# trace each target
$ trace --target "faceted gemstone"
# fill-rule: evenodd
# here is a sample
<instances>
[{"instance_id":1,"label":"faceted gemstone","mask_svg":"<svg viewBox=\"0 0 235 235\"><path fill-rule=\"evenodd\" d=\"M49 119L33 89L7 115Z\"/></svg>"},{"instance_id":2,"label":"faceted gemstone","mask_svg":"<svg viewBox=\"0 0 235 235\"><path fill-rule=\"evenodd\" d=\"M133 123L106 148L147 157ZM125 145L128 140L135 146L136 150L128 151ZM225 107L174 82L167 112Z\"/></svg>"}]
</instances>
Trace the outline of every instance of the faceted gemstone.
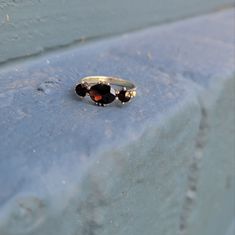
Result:
<instances>
[{"instance_id":1,"label":"faceted gemstone","mask_svg":"<svg viewBox=\"0 0 235 235\"><path fill-rule=\"evenodd\" d=\"M75 89L75 91L78 96L85 97L87 92L88 92L87 88L82 84L78 84Z\"/></svg>"},{"instance_id":2,"label":"faceted gemstone","mask_svg":"<svg viewBox=\"0 0 235 235\"><path fill-rule=\"evenodd\" d=\"M90 88L89 92L91 99L97 103L102 104L108 104L114 101L116 97L115 95L115 91L108 85L104 84L96 84Z\"/></svg>"},{"instance_id":3,"label":"faceted gemstone","mask_svg":"<svg viewBox=\"0 0 235 235\"><path fill-rule=\"evenodd\" d=\"M122 102L128 102L129 101L131 97L130 96L126 96L126 91L122 90L121 90L118 95L119 100Z\"/></svg>"}]
</instances>

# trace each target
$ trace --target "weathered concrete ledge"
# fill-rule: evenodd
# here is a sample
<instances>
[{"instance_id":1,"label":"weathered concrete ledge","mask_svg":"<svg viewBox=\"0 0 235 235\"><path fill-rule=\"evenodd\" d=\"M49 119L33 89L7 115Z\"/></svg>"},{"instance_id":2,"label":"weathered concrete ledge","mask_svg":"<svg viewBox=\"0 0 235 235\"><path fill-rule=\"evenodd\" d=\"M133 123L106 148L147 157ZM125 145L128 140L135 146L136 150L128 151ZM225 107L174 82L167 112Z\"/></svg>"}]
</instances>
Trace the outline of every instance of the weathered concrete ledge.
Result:
<instances>
[{"instance_id":1,"label":"weathered concrete ledge","mask_svg":"<svg viewBox=\"0 0 235 235\"><path fill-rule=\"evenodd\" d=\"M0 235L144 235L199 235L224 235L231 225L234 217L234 195L235 191L234 174L234 140L235 136L234 93L234 9L226 11L150 29L116 38L106 40L39 58L36 60L1 68L0 76ZM137 84L139 95L131 104L121 107L115 105L103 108L78 100L74 95L72 89L74 84L80 77L93 74L116 75L132 80Z\"/></svg>"}]
</instances>

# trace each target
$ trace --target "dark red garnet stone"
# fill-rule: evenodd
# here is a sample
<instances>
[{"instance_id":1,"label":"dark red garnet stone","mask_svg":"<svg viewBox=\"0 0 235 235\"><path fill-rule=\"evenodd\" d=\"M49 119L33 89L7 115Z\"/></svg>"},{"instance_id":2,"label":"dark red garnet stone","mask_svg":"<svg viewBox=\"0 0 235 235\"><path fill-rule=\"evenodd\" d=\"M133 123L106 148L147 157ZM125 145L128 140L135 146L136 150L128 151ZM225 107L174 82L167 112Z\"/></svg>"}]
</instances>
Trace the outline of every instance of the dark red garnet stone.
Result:
<instances>
[{"instance_id":1,"label":"dark red garnet stone","mask_svg":"<svg viewBox=\"0 0 235 235\"><path fill-rule=\"evenodd\" d=\"M89 93L92 100L97 103L103 105L103 104L107 104L112 103L115 99L116 97L115 92L109 85L103 84L97 84L95 85L94 85L90 88Z\"/></svg>"},{"instance_id":2,"label":"dark red garnet stone","mask_svg":"<svg viewBox=\"0 0 235 235\"><path fill-rule=\"evenodd\" d=\"M125 103L123 102L128 102L130 99L130 97L126 96L126 91L122 90L121 90L118 95L118 98L121 102Z\"/></svg>"},{"instance_id":3,"label":"dark red garnet stone","mask_svg":"<svg viewBox=\"0 0 235 235\"><path fill-rule=\"evenodd\" d=\"M87 92L88 92L87 88L82 84L78 84L75 89L75 91L78 96L85 97Z\"/></svg>"}]
</instances>

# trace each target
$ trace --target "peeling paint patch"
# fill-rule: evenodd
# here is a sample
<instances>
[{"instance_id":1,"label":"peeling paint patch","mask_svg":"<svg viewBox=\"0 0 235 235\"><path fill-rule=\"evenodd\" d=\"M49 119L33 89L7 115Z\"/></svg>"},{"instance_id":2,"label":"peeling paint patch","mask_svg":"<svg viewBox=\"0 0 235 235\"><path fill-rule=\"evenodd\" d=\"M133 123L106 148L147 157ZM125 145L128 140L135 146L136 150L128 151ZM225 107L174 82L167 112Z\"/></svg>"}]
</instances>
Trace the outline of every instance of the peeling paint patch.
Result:
<instances>
[{"instance_id":1,"label":"peeling paint patch","mask_svg":"<svg viewBox=\"0 0 235 235\"><path fill-rule=\"evenodd\" d=\"M43 223L45 219L45 215L46 205L43 201L43 200L37 197L33 196L25 196L16 199L14 204L12 208L11 208L9 212L9 216L7 220L5 220L6 231L10 233L6 233L8 234L31 234L32 231L35 231L36 228Z\"/></svg>"},{"instance_id":2,"label":"peeling paint patch","mask_svg":"<svg viewBox=\"0 0 235 235\"><path fill-rule=\"evenodd\" d=\"M46 94L50 94L53 90L55 88L59 85L60 81L60 79L55 78L51 78L53 79L47 80L43 82L37 87L37 91L38 91L42 92Z\"/></svg>"}]
</instances>

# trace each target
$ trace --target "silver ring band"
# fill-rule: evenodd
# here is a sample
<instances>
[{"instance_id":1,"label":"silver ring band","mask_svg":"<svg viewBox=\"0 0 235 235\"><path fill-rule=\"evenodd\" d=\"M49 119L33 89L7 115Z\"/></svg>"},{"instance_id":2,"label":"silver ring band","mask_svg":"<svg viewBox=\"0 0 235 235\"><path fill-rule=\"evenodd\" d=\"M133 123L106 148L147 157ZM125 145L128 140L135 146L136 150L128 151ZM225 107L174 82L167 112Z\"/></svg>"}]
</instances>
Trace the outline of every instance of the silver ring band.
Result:
<instances>
[{"instance_id":1,"label":"silver ring band","mask_svg":"<svg viewBox=\"0 0 235 235\"><path fill-rule=\"evenodd\" d=\"M76 94L81 97L86 97L84 96L89 95L94 102L99 105L105 106L107 104L112 103L115 99L119 99L122 103L125 103L132 99L132 98L136 96L136 86L131 82L127 80L120 78L116 77L104 76L88 76L88 77L81 78L80 83L76 84L75 89Z\"/></svg>"}]
</instances>

